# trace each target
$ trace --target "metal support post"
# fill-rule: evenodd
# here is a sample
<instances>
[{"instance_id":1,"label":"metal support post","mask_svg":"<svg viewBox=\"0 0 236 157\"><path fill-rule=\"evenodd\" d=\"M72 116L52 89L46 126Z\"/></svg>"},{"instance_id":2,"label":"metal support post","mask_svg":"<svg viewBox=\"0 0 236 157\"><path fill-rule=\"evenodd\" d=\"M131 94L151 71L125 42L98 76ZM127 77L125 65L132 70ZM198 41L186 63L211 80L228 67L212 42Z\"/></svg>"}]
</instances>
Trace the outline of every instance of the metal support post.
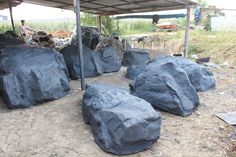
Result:
<instances>
[{"instance_id":1,"label":"metal support post","mask_svg":"<svg viewBox=\"0 0 236 157\"><path fill-rule=\"evenodd\" d=\"M9 8L11 20L12 28L15 33L15 27L13 18L12 7L12 0L8 0L9 4Z\"/></svg>"},{"instance_id":2,"label":"metal support post","mask_svg":"<svg viewBox=\"0 0 236 157\"><path fill-rule=\"evenodd\" d=\"M80 0L77 0L73 2L76 2L75 7L76 18L77 30L77 38L79 42L78 49L79 53L80 67L80 72L81 88L83 90L85 90L86 86L85 88L85 83L84 68L84 62L83 51L82 36L81 24L80 11Z\"/></svg>"},{"instance_id":3,"label":"metal support post","mask_svg":"<svg viewBox=\"0 0 236 157\"><path fill-rule=\"evenodd\" d=\"M100 32L102 35L102 18L99 14L98 19Z\"/></svg>"},{"instance_id":4,"label":"metal support post","mask_svg":"<svg viewBox=\"0 0 236 157\"><path fill-rule=\"evenodd\" d=\"M190 15L191 11L190 7L187 7L187 11L186 22L185 35L184 44L184 48L183 53L184 53L183 55L186 59L188 56L189 45L189 41L190 27Z\"/></svg>"}]
</instances>

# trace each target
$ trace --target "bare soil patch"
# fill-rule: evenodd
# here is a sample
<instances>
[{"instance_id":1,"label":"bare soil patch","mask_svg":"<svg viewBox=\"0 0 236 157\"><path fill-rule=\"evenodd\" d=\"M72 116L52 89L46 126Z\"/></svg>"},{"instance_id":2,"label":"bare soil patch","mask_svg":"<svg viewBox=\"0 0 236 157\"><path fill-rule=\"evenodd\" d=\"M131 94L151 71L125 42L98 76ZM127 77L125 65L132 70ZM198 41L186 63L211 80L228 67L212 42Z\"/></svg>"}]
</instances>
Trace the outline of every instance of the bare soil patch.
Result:
<instances>
[{"instance_id":1,"label":"bare soil patch","mask_svg":"<svg viewBox=\"0 0 236 157\"><path fill-rule=\"evenodd\" d=\"M11 110L7 110L2 100L0 102L0 156L5 157L96 157L104 157L113 156L102 151L94 141L90 126L86 125L83 121L81 103L83 93L80 90L79 81L71 81L72 92L64 98L58 100L45 103L44 104L27 109ZM212 69L217 79L217 85L216 89L203 93L199 93L201 103L197 111L192 115L185 118L161 112L163 123L161 133L161 138L153 145L152 149L136 154L130 156L133 157L214 157L235 156L236 128L230 126L213 115L219 112L230 111L236 111L236 71L233 69L222 69ZM128 88L129 80L124 78L125 73L125 69L122 68L120 72L106 75L86 80L89 82L100 82L116 84Z\"/></svg>"}]
</instances>

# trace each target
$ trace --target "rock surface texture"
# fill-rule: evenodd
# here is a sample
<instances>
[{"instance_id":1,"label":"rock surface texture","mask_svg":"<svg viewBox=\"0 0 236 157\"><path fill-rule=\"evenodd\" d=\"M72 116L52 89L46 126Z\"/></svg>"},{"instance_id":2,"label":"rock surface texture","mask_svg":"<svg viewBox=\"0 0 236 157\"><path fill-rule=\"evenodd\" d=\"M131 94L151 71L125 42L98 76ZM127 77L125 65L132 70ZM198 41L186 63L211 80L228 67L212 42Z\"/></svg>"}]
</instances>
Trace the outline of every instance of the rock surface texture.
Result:
<instances>
[{"instance_id":1,"label":"rock surface texture","mask_svg":"<svg viewBox=\"0 0 236 157\"><path fill-rule=\"evenodd\" d=\"M135 80L133 84L131 84L131 93L134 95L144 99L150 103L151 103L154 108L165 111L175 114L183 116L187 116L191 114L195 110L199 104L199 98L195 89L191 84L185 71L181 68L175 64L171 62L159 63L155 62L148 65L143 73L138 76Z\"/></svg>"},{"instance_id":2,"label":"rock surface texture","mask_svg":"<svg viewBox=\"0 0 236 157\"><path fill-rule=\"evenodd\" d=\"M122 65L122 66L126 66L126 67L134 65L146 65L150 60L150 56L148 52L144 52L140 50L136 49L131 49L126 51L125 52L123 56Z\"/></svg>"},{"instance_id":3,"label":"rock surface texture","mask_svg":"<svg viewBox=\"0 0 236 157\"><path fill-rule=\"evenodd\" d=\"M92 84L88 86L83 98L83 110L82 110L85 123L90 124L94 135L95 141L104 151L112 153L118 155L123 155L136 153L150 148L156 141L160 137L161 118L159 113L155 111L149 103L141 99L134 96L130 95L128 91L112 85L96 84Z\"/></svg>"},{"instance_id":4,"label":"rock surface texture","mask_svg":"<svg viewBox=\"0 0 236 157\"><path fill-rule=\"evenodd\" d=\"M96 47L101 40L101 36L102 37L99 29L95 27L82 26L81 29L82 27L82 37L83 45L88 48L95 51ZM72 43L71 44L75 46L78 46L79 44L77 37L78 36L74 36L72 40Z\"/></svg>"},{"instance_id":5,"label":"rock surface texture","mask_svg":"<svg viewBox=\"0 0 236 157\"><path fill-rule=\"evenodd\" d=\"M202 92L215 88L216 82L215 78L213 75L213 73L203 66L196 63L187 59L181 57L176 57L164 56L166 57L161 57L156 60L156 62L160 63L171 62L179 66L186 72L191 83L195 88L198 92Z\"/></svg>"},{"instance_id":6,"label":"rock surface texture","mask_svg":"<svg viewBox=\"0 0 236 157\"><path fill-rule=\"evenodd\" d=\"M109 73L119 71L120 67L121 67L121 63L118 56L117 51L115 48L109 47L99 51L94 51L86 47L83 48L84 64L84 73L86 78L94 77L100 75L104 73ZM71 78L75 80L80 79L80 62L78 48L77 46L70 45L61 50L61 53L63 54L69 73Z\"/></svg>"},{"instance_id":7,"label":"rock surface texture","mask_svg":"<svg viewBox=\"0 0 236 157\"><path fill-rule=\"evenodd\" d=\"M23 108L32 106L44 101L54 100L64 96L68 93L70 89L69 84L69 78L67 69L62 55L58 52L52 49L46 48L39 48L23 46L13 46L1 50L0 59L0 90L6 103L9 108Z\"/></svg>"},{"instance_id":8,"label":"rock surface texture","mask_svg":"<svg viewBox=\"0 0 236 157\"><path fill-rule=\"evenodd\" d=\"M3 34L0 34L0 49L2 49L7 46L10 45L15 45L24 44L24 41L18 36L13 32L12 31L8 31Z\"/></svg>"},{"instance_id":9,"label":"rock surface texture","mask_svg":"<svg viewBox=\"0 0 236 157\"><path fill-rule=\"evenodd\" d=\"M84 65L84 74L86 78L97 76L103 74L103 72L102 63L100 58L100 54L93 51L88 48L84 47L83 49ZM70 45L61 50L61 52L65 60L66 65L68 69L71 79L78 80L76 79L80 79L80 60L79 56L78 47L76 46Z\"/></svg>"},{"instance_id":10,"label":"rock surface texture","mask_svg":"<svg viewBox=\"0 0 236 157\"><path fill-rule=\"evenodd\" d=\"M112 47L107 47L107 48L100 50L102 66L103 72L105 73L118 72L121 67L121 62L119 58L117 49Z\"/></svg>"},{"instance_id":11,"label":"rock surface texture","mask_svg":"<svg viewBox=\"0 0 236 157\"><path fill-rule=\"evenodd\" d=\"M131 65L133 66L129 66L127 69L127 72L125 76L127 78L131 80L135 80L139 74L140 75L143 71L144 73L146 65Z\"/></svg>"}]
</instances>

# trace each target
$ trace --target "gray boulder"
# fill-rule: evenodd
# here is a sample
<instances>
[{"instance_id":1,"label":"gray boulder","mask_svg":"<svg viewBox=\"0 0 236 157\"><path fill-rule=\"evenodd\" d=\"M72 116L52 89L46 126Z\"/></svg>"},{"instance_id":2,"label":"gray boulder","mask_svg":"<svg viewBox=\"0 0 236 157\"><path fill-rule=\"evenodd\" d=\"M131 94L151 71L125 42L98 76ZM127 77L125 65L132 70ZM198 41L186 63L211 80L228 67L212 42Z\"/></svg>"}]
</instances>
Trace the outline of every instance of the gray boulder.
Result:
<instances>
[{"instance_id":1,"label":"gray boulder","mask_svg":"<svg viewBox=\"0 0 236 157\"><path fill-rule=\"evenodd\" d=\"M95 27L82 26L81 29L82 27L82 41L84 46L90 49L95 50L98 44L101 40L102 36L101 37L101 33L99 29ZM78 36L74 36L72 39L72 45L76 46L80 45L77 43L79 43L77 37Z\"/></svg>"},{"instance_id":2,"label":"gray boulder","mask_svg":"<svg viewBox=\"0 0 236 157\"><path fill-rule=\"evenodd\" d=\"M100 75L104 73L109 73L119 71L120 67L121 67L121 63L119 59L117 50L114 48L110 47L103 49L99 51L94 51L86 47L83 48L84 66L84 74L86 78L94 77ZM63 54L69 73L71 78L75 80L80 79L80 61L79 56L78 47L73 45L70 45L61 50L62 55Z\"/></svg>"},{"instance_id":3,"label":"gray boulder","mask_svg":"<svg viewBox=\"0 0 236 157\"><path fill-rule=\"evenodd\" d=\"M143 71L144 73L146 65L131 65L133 66L129 66L127 69L127 72L125 76L127 78L131 80L135 80L139 74L140 75Z\"/></svg>"},{"instance_id":4,"label":"gray boulder","mask_svg":"<svg viewBox=\"0 0 236 157\"><path fill-rule=\"evenodd\" d=\"M209 90L213 88L215 88L216 82L215 78L212 72L211 72L203 66L200 65L187 59L181 57L177 57L165 56L157 59L155 62L159 63L172 62L177 65L179 66L186 72L191 83L195 88L198 92L201 92Z\"/></svg>"},{"instance_id":5,"label":"gray boulder","mask_svg":"<svg viewBox=\"0 0 236 157\"><path fill-rule=\"evenodd\" d=\"M102 63L100 55L100 53L93 51L90 49L85 47L83 48L84 66L84 74L86 78L97 76L103 74L103 70ZM79 56L78 47L73 45L69 45L60 51L62 54L65 60L66 65L68 69L71 79L77 80L80 79L80 61Z\"/></svg>"},{"instance_id":6,"label":"gray boulder","mask_svg":"<svg viewBox=\"0 0 236 157\"><path fill-rule=\"evenodd\" d=\"M115 72L119 71L119 70L121 67L121 62L118 55L118 50L115 48L111 47L107 47L107 48L100 50L101 55L101 59L103 70L104 73L108 73Z\"/></svg>"},{"instance_id":7,"label":"gray boulder","mask_svg":"<svg viewBox=\"0 0 236 157\"><path fill-rule=\"evenodd\" d=\"M191 114L195 110L199 104L199 98L196 91L190 82L186 73L183 69L171 62L159 63L154 62L150 64L146 67L145 71L137 77L132 85L130 85L132 94L141 98L151 103L154 108L165 111L175 114L183 116L187 116Z\"/></svg>"},{"instance_id":8,"label":"gray boulder","mask_svg":"<svg viewBox=\"0 0 236 157\"><path fill-rule=\"evenodd\" d=\"M83 98L83 108L82 110L85 123L91 124L93 133L94 135L95 141L104 151L112 153L118 155L123 155L135 153L148 149L153 145L160 136L161 118L159 113L155 111L149 103L144 100L138 98L130 95L128 91L112 85L97 84L93 84L88 86Z\"/></svg>"},{"instance_id":9,"label":"gray boulder","mask_svg":"<svg viewBox=\"0 0 236 157\"><path fill-rule=\"evenodd\" d=\"M123 56L122 65L127 67L133 65L146 65L149 61L150 63L150 56L148 52L143 52L142 50L136 49L132 49L125 51L125 52Z\"/></svg>"},{"instance_id":10,"label":"gray boulder","mask_svg":"<svg viewBox=\"0 0 236 157\"><path fill-rule=\"evenodd\" d=\"M7 47L1 50L0 57L0 90L8 108L23 108L32 106L44 101L54 100L64 96L68 93L70 89L69 84L69 78L67 69L63 58L61 54L56 51L52 49L46 48L39 48L23 46L16 46L12 47Z\"/></svg>"},{"instance_id":11,"label":"gray boulder","mask_svg":"<svg viewBox=\"0 0 236 157\"><path fill-rule=\"evenodd\" d=\"M20 37L15 34L15 33L11 31L8 31L3 34L0 34L0 49L2 49L9 45L18 45L26 43L21 39L20 38Z\"/></svg>"}]
</instances>

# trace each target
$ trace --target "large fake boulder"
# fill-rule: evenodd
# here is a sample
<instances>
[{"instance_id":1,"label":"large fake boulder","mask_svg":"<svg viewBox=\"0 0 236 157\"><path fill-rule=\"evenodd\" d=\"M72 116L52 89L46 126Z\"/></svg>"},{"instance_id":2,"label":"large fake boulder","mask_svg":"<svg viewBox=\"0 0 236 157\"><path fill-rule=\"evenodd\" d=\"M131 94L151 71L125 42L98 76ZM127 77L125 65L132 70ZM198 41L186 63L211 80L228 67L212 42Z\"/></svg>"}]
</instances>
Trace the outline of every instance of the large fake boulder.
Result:
<instances>
[{"instance_id":1,"label":"large fake boulder","mask_svg":"<svg viewBox=\"0 0 236 157\"><path fill-rule=\"evenodd\" d=\"M131 65L133 66L129 66L127 69L127 72L125 76L127 78L131 80L135 80L139 74L140 75L143 71L144 73L146 65Z\"/></svg>"},{"instance_id":2,"label":"large fake boulder","mask_svg":"<svg viewBox=\"0 0 236 157\"><path fill-rule=\"evenodd\" d=\"M161 63L159 64L154 62L154 63L148 65L143 73L138 76L135 81L131 86L131 93L134 95L144 99L150 103L151 103L154 108L165 111L175 114L183 116L187 116L191 114L195 110L199 104L199 98L196 91L190 82L186 73L183 69L171 62Z\"/></svg>"},{"instance_id":3,"label":"large fake boulder","mask_svg":"<svg viewBox=\"0 0 236 157\"><path fill-rule=\"evenodd\" d=\"M82 32L83 44L87 47L93 50L97 49L96 48L96 47L100 41L101 39L101 33L99 29L95 27L92 27L82 26Z\"/></svg>"},{"instance_id":4,"label":"large fake boulder","mask_svg":"<svg viewBox=\"0 0 236 157\"><path fill-rule=\"evenodd\" d=\"M13 32L11 31L7 31L6 33L2 34L0 34L0 49L2 49L7 46L10 45L15 45L24 44L24 41L18 36Z\"/></svg>"},{"instance_id":5,"label":"large fake boulder","mask_svg":"<svg viewBox=\"0 0 236 157\"><path fill-rule=\"evenodd\" d=\"M83 108L82 110L85 123L91 124L93 133L94 135L95 141L104 151L116 154L117 155L123 155L135 153L148 149L153 145L160 136L161 118L159 113L155 111L149 103L144 100L138 98L130 95L128 91L112 85L97 84L93 84L88 86L83 98Z\"/></svg>"},{"instance_id":6,"label":"large fake boulder","mask_svg":"<svg viewBox=\"0 0 236 157\"><path fill-rule=\"evenodd\" d=\"M83 45L88 48L94 50L95 50L98 44L101 40L101 34L99 29L95 27L82 26L82 37ZM72 45L76 46L80 45L77 43L79 43L77 37L78 36L74 36L74 38L72 40Z\"/></svg>"},{"instance_id":7,"label":"large fake boulder","mask_svg":"<svg viewBox=\"0 0 236 157\"><path fill-rule=\"evenodd\" d=\"M104 73L108 73L115 72L119 71L119 70L121 67L121 62L119 58L117 49L112 47L110 47L100 50L101 56L102 65Z\"/></svg>"},{"instance_id":8,"label":"large fake boulder","mask_svg":"<svg viewBox=\"0 0 236 157\"><path fill-rule=\"evenodd\" d=\"M100 54L85 47L83 48L84 66L84 74L86 78L97 76L103 74L103 72L102 63L100 58ZM76 46L70 45L61 50L61 54L62 53L71 78L75 80L80 79L80 60L79 56L78 47Z\"/></svg>"},{"instance_id":9,"label":"large fake boulder","mask_svg":"<svg viewBox=\"0 0 236 157\"><path fill-rule=\"evenodd\" d=\"M125 52L123 56L122 65L127 67L133 65L146 65L150 60L150 56L148 52L144 52L140 50L136 49L132 49L125 51Z\"/></svg>"},{"instance_id":10,"label":"large fake boulder","mask_svg":"<svg viewBox=\"0 0 236 157\"><path fill-rule=\"evenodd\" d=\"M46 48L39 48L23 46L16 46L12 47L8 47L1 50L0 59L0 90L8 108L23 108L32 106L44 101L54 100L64 96L68 93L70 89L69 84L69 78L67 69L62 55L56 51L52 49Z\"/></svg>"},{"instance_id":11,"label":"large fake boulder","mask_svg":"<svg viewBox=\"0 0 236 157\"><path fill-rule=\"evenodd\" d=\"M108 47L112 47L116 49L118 55L120 60L122 60L124 52L123 50L123 46L120 40L120 38L118 34L116 33L112 33L111 35L103 38L102 39L97 46L96 49L97 50L99 51L104 49Z\"/></svg>"},{"instance_id":12,"label":"large fake boulder","mask_svg":"<svg viewBox=\"0 0 236 157\"><path fill-rule=\"evenodd\" d=\"M166 56L158 58L157 59L155 62L159 63L172 62L177 65L179 66L186 72L191 83L199 93L200 92L206 91L215 87L216 83L215 77L212 75L214 74L204 67L196 63L184 58L180 57L177 57Z\"/></svg>"},{"instance_id":13,"label":"large fake boulder","mask_svg":"<svg viewBox=\"0 0 236 157\"><path fill-rule=\"evenodd\" d=\"M120 67L121 67L121 63L119 59L117 51L115 48L109 47L99 51L94 51L86 47L83 48L84 66L84 74L86 78L94 77L100 75L104 74L102 73L107 73L119 71ZM61 50L62 55L63 54L69 73L71 78L75 80L80 79L80 61L79 56L78 47L73 45L70 45Z\"/></svg>"}]
</instances>

